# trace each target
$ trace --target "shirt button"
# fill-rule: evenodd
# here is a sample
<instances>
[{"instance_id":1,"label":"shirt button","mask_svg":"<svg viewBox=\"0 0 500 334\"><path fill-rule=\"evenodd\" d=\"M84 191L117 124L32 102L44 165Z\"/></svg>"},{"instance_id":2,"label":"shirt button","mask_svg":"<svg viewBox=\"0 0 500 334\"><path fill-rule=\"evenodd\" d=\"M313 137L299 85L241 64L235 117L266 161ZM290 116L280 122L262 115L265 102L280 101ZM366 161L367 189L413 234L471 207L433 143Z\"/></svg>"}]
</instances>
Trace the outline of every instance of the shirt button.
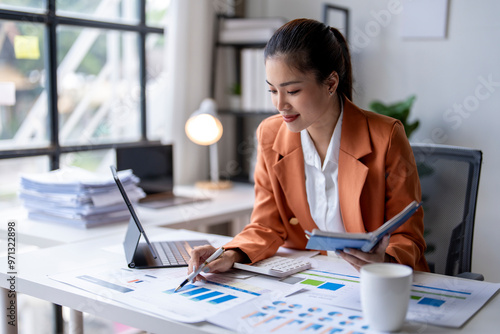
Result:
<instances>
[{"instance_id":1,"label":"shirt button","mask_svg":"<svg viewBox=\"0 0 500 334\"><path fill-rule=\"evenodd\" d=\"M291 219L290 217L289 223L292 225L297 225L299 222L297 218L293 217Z\"/></svg>"}]
</instances>

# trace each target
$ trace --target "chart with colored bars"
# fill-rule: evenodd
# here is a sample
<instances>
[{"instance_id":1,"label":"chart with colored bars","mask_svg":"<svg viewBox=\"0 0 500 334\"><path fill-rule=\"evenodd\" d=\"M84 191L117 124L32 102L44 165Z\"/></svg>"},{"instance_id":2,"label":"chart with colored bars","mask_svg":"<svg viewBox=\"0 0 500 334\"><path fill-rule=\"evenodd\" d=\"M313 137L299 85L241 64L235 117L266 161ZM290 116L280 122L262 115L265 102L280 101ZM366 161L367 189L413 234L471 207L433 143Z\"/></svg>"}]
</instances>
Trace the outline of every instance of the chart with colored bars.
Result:
<instances>
[{"instance_id":1,"label":"chart with colored bars","mask_svg":"<svg viewBox=\"0 0 500 334\"><path fill-rule=\"evenodd\" d=\"M186 277L187 268L170 268L166 276L163 271L154 269L134 270L126 268L110 268L99 266L94 268L88 268L72 272L54 275L51 278L116 301L121 302L160 316L185 322L193 322L202 321L214 314L248 301L256 297L266 290L246 282L212 282L206 283L188 284L176 293L172 292Z\"/></svg>"},{"instance_id":2,"label":"chart with colored bars","mask_svg":"<svg viewBox=\"0 0 500 334\"><path fill-rule=\"evenodd\" d=\"M167 276L164 271L153 269L135 270L127 268L111 268L100 266L93 268L88 268L72 272L53 275L51 278L97 294L113 300L125 303L154 314L184 322L195 322L202 321L215 314L249 301L258 296L275 291L285 291L293 289L293 285L283 283L276 280L272 281L260 276L251 277L244 280L235 279L228 275L209 274L205 275L208 281L188 284L178 291L174 293L175 288L186 278L186 268L170 268Z\"/></svg>"},{"instance_id":3,"label":"chart with colored bars","mask_svg":"<svg viewBox=\"0 0 500 334\"><path fill-rule=\"evenodd\" d=\"M255 288L253 291L234 285L221 284L216 282L209 282L209 284L202 286L191 284L185 286L177 292L173 289L164 290L164 293L169 294L173 294L187 298L195 302L203 301L214 305L224 303L238 298L238 295L247 294L255 296L259 296L260 294Z\"/></svg>"},{"instance_id":4,"label":"chart with colored bars","mask_svg":"<svg viewBox=\"0 0 500 334\"><path fill-rule=\"evenodd\" d=\"M83 268L70 272L51 275L50 278L125 304L158 316L184 322L196 322L208 320L219 315L227 319L227 313L241 306L253 308L232 317L247 315L237 325L243 324L273 329L273 333L294 327L294 331L315 331L319 333L336 333L341 326L347 326L342 333L365 333L367 329L361 325L360 313L361 309L360 296L360 277L353 271L332 269L319 261L315 261L315 267L282 279L273 278L263 275L233 276L228 273L205 275L207 282L199 282L188 284L174 294L174 289L186 278L186 268L171 268L167 270L138 270L102 265L91 268ZM489 283L415 272L407 317L408 321L419 322L441 326L460 327L482 307L499 289L499 284ZM255 311L256 300L271 297L280 299ZM341 312L347 317L333 316L336 308L353 310Z\"/></svg>"},{"instance_id":5,"label":"chart with colored bars","mask_svg":"<svg viewBox=\"0 0 500 334\"><path fill-rule=\"evenodd\" d=\"M309 290L308 294L319 302L325 303L329 305L335 305L345 307L351 307L353 300L357 302L359 300L360 278L357 276L314 269L310 269L294 275L289 279L296 279L299 285Z\"/></svg>"},{"instance_id":6,"label":"chart with colored bars","mask_svg":"<svg viewBox=\"0 0 500 334\"><path fill-rule=\"evenodd\" d=\"M250 305L243 305L225 315L225 321L222 317L211 321L222 326L227 326L227 318L236 319L231 328L237 328L238 332L253 333L281 333L285 334L306 332L307 333L330 334L336 333L343 334L359 334L371 332L366 322L362 317L362 313L358 311L318 304L313 300L306 297L298 295L290 298L255 302Z\"/></svg>"},{"instance_id":7,"label":"chart with colored bars","mask_svg":"<svg viewBox=\"0 0 500 334\"><path fill-rule=\"evenodd\" d=\"M336 291L346 286L346 284L352 284L350 283L358 284L360 280L359 276L348 275L344 274L330 272L318 270L308 270L296 276L305 278L299 283L303 284L316 287L325 290Z\"/></svg>"},{"instance_id":8,"label":"chart with colored bars","mask_svg":"<svg viewBox=\"0 0 500 334\"><path fill-rule=\"evenodd\" d=\"M206 275L213 278L204 283L188 284L176 292L174 291L182 280L178 279L173 280L174 284L170 281L166 279L160 280L159 284L151 285L146 289L139 290L133 297L137 300L143 302L151 307L154 304L157 308L157 313L162 313L169 312L170 316L175 315L179 320L192 322L193 321L199 321L217 313L222 312L230 308L251 300L256 297L261 295L265 290L258 286L250 283L231 280L216 280L217 275ZM185 267L183 271L185 276Z\"/></svg>"},{"instance_id":9,"label":"chart with colored bars","mask_svg":"<svg viewBox=\"0 0 500 334\"><path fill-rule=\"evenodd\" d=\"M460 327L482 307L492 296L499 288L498 284L462 279L451 277L445 280L438 276L434 275L421 275L415 274L412 286L407 320L413 321L424 322L437 325L453 327Z\"/></svg>"},{"instance_id":10,"label":"chart with colored bars","mask_svg":"<svg viewBox=\"0 0 500 334\"><path fill-rule=\"evenodd\" d=\"M451 277L445 279L441 276L433 275L424 275L415 272L409 305L407 320L443 326L460 327L481 308L484 304L498 289L498 284L488 283ZM300 285L307 286L309 290L308 294L319 302L329 305L333 305L361 310L360 292L360 277L357 276L312 269L301 273L294 275Z\"/></svg>"}]
</instances>

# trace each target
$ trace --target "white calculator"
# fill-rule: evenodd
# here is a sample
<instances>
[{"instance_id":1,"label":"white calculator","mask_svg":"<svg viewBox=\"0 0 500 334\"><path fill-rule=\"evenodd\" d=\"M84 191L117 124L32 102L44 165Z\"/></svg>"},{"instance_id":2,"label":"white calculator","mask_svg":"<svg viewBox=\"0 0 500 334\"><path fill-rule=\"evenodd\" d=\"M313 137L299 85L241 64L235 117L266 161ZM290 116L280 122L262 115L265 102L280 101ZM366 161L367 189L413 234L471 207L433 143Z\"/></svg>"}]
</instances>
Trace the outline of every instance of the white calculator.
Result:
<instances>
[{"instance_id":1,"label":"white calculator","mask_svg":"<svg viewBox=\"0 0 500 334\"><path fill-rule=\"evenodd\" d=\"M307 269L311 268L311 263L304 260L285 257L279 256L272 256L272 257L262 260L251 265L250 264L234 263L233 268L244 270L257 273L262 274L268 275L276 277L285 277Z\"/></svg>"}]
</instances>

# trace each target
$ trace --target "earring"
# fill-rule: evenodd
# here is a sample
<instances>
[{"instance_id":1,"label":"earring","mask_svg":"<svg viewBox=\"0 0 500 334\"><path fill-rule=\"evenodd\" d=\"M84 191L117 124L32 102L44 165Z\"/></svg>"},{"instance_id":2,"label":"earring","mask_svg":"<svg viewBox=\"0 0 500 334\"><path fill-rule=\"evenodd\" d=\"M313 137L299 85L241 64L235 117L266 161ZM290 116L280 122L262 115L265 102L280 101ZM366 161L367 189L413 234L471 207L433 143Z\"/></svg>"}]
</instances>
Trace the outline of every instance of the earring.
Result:
<instances>
[{"instance_id":1,"label":"earring","mask_svg":"<svg viewBox=\"0 0 500 334\"><path fill-rule=\"evenodd\" d=\"M329 91L329 95L332 96L333 94L333 92L331 91Z\"/></svg>"}]
</instances>

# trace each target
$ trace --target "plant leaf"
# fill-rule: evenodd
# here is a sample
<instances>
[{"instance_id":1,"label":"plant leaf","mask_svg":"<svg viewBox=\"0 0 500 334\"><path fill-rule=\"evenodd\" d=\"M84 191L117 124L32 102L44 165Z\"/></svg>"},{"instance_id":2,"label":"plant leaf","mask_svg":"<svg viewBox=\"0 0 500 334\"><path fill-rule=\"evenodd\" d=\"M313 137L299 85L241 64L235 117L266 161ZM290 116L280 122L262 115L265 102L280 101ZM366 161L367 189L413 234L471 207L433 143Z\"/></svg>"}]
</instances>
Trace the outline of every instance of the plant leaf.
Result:
<instances>
[{"instance_id":1,"label":"plant leaf","mask_svg":"<svg viewBox=\"0 0 500 334\"><path fill-rule=\"evenodd\" d=\"M407 120L410 114L411 108L416 98L416 95L411 95L406 99L402 101L387 105L377 100L373 101L369 106L371 110L380 114L384 115L400 120L403 125L405 129L406 136L409 138L413 131L417 129L419 125L419 121L417 120L412 123L408 124Z\"/></svg>"}]
</instances>

